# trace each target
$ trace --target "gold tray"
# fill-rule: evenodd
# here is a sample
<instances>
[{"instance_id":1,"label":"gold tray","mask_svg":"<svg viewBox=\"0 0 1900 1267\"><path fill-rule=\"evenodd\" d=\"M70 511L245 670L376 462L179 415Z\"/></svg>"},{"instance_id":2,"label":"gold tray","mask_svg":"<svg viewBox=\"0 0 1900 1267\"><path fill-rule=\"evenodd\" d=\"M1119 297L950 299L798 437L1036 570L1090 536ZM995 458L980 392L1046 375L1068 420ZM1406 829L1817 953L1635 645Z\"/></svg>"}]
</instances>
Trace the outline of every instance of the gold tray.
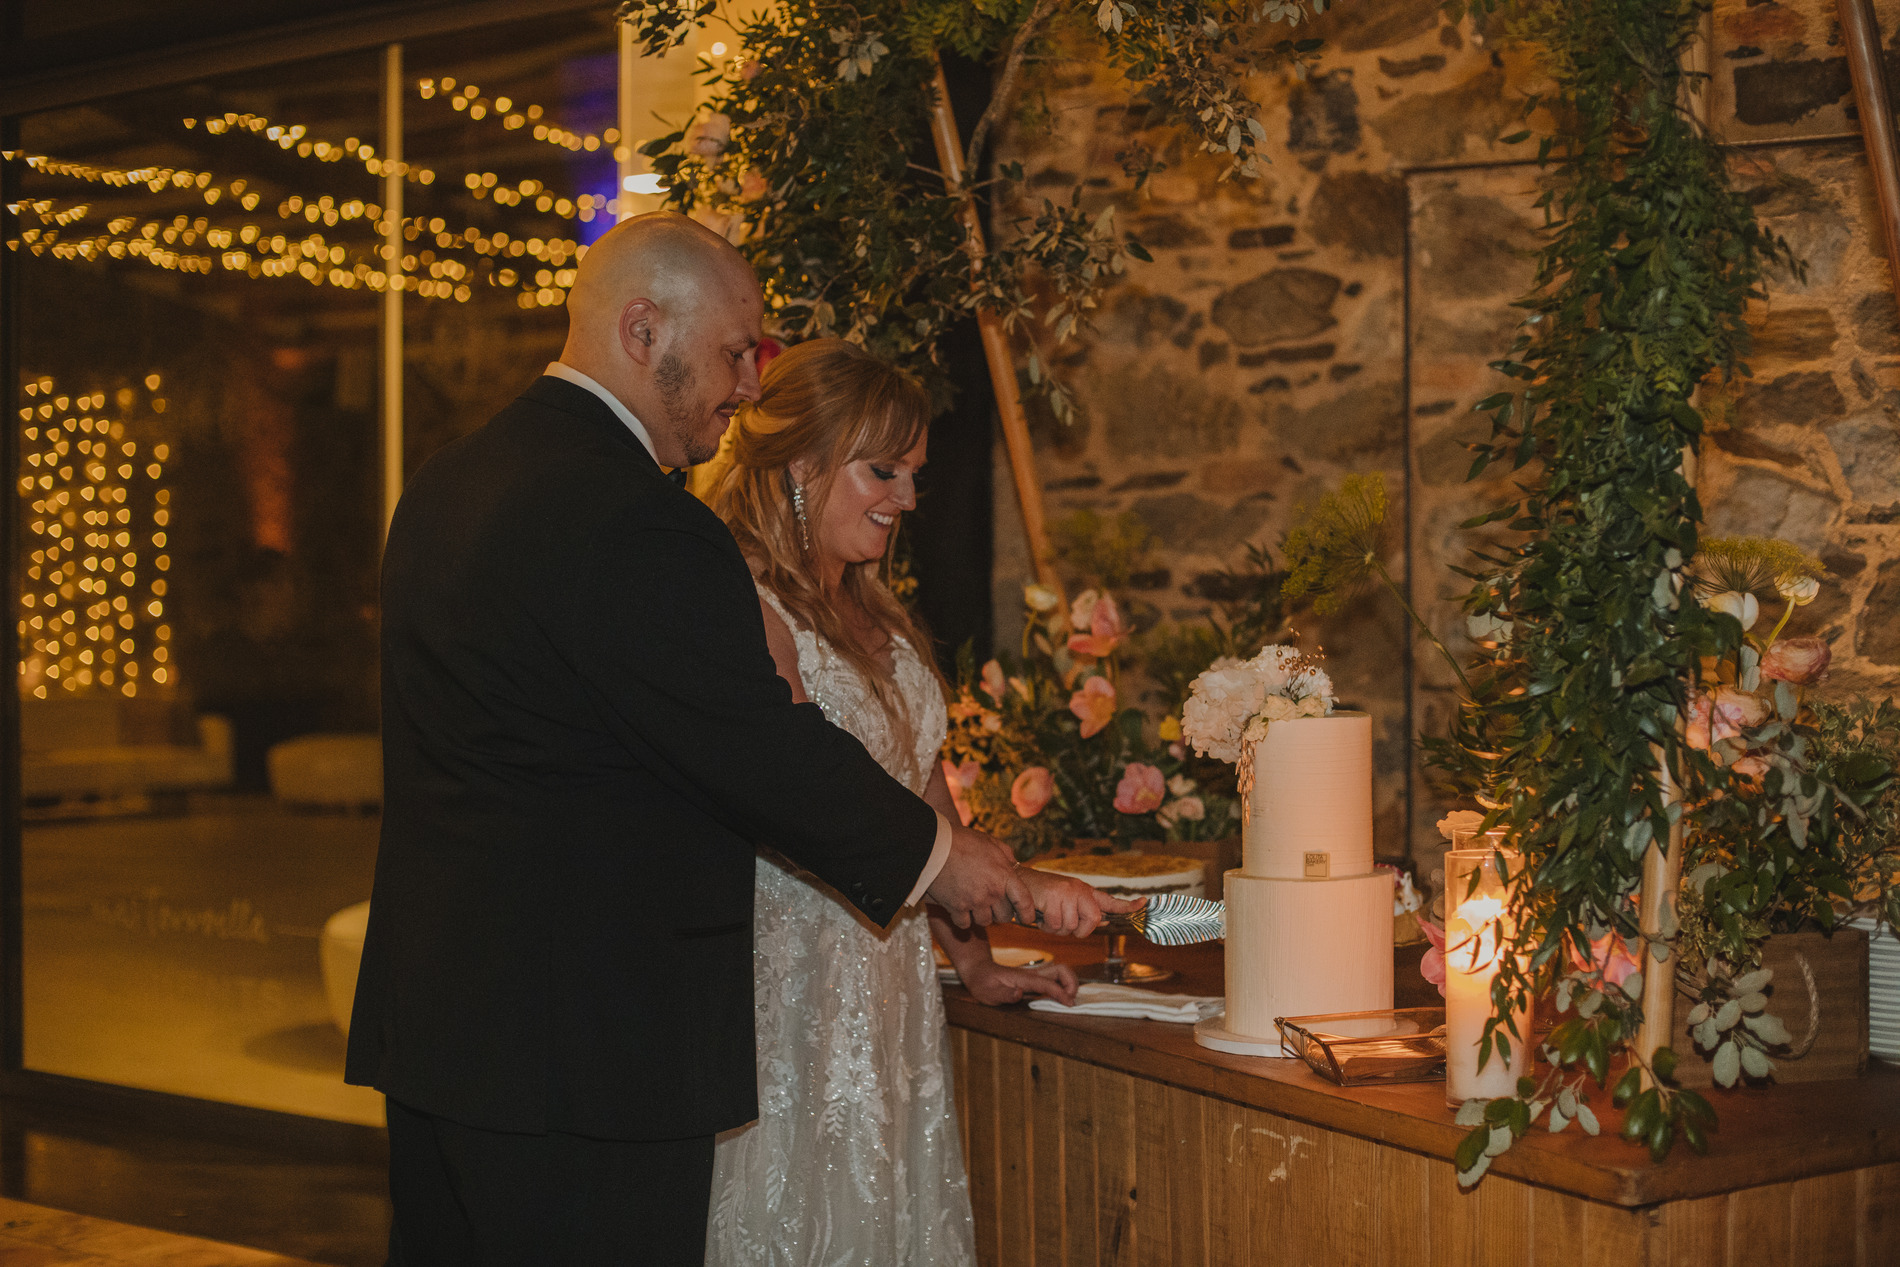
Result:
<instances>
[{"instance_id":1,"label":"gold tray","mask_svg":"<svg viewBox=\"0 0 1900 1267\"><path fill-rule=\"evenodd\" d=\"M1445 1012L1443 1008L1410 1008L1282 1018L1275 1019L1286 1045L1320 1076L1338 1085L1351 1086L1441 1080L1445 1075Z\"/></svg>"}]
</instances>

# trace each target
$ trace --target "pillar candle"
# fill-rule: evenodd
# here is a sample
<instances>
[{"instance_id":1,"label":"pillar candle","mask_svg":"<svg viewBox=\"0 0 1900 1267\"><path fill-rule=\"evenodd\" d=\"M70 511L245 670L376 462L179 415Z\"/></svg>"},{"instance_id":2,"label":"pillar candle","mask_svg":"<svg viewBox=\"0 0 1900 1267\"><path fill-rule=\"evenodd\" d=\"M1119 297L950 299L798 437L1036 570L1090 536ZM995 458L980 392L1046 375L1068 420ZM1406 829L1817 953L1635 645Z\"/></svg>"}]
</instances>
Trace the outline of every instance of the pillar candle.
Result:
<instances>
[{"instance_id":1,"label":"pillar candle","mask_svg":"<svg viewBox=\"0 0 1900 1267\"><path fill-rule=\"evenodd\" d=\"M1496 873L1494 849L1455 851L1447 855L1446 986L1446 1061L1448 1102L1456 1106L1471 1098L1490 1099L1514 1094L1517 1080L1528 1069L1529 1010L1515 1015L1517 1037L1501 1025L1496 1032L1510 1044L1509 1060L1500 1057L1495 1036L1490 1054L1480 1069L1479 1051L1487 1023L1494 1014L1491 993L1500 962L1504 915L1503 886ZM1470 881L1474 872L1481 877L1474 891Z\"/></svg>"}]
</instances>

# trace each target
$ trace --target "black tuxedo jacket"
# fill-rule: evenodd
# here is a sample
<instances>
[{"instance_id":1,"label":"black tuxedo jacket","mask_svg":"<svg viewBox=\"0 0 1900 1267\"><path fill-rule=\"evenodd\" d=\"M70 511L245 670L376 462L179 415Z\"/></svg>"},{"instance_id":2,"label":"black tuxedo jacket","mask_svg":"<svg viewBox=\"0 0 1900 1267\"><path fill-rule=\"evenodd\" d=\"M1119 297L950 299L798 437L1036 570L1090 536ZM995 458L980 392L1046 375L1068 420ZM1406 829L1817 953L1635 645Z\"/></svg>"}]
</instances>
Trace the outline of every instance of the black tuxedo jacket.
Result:
<instances>
[{"instance_id":1,"label":"black tuxedo jacket","mask_svg":"<svg viewBox=\"0 0 1900 1267\"><path fill-rule=\"evenodd\" d=\"M880 925L893 918L927 862L938 826L934 813L776 676L748 568L723 523L669 479L604 402L577 385L546 376L477 432L446 447L415 475L396 510L383 563L382 693L385 799L373 900L350 1037L347 1077L428 1113L489 1130L658 1140L714 1133L755 1117L752 958L754 845L768 845L819 876Z\"/></svg>"}]
</instances>

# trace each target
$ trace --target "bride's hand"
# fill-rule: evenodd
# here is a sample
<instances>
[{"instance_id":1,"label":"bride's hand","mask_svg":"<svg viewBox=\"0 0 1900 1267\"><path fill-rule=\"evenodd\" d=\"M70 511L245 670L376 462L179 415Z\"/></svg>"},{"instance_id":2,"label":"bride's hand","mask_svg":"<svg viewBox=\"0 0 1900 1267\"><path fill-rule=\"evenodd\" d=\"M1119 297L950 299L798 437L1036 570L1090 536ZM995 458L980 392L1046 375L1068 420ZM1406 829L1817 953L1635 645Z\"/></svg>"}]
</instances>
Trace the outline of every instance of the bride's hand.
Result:
<instances>
[{"instance_id":1,"label":"bride's hand","mask_svg":"<svg viewBox=\"0 0 1900 1267\"><path fill-rule=\"evenodd\" d=\"M968 969L958 969L964 986L978 1002L992 1006L1013 1004L1033 995L1047 997L1066 1006L1074 1005L1078 987L1077 978L1073 969L1065 964L1053 964L1032 968L1006 967L986 958L971 964Z\"/></svg>"},{"instance_id":2,"label":"bride's hand","mask_svg":"<svg viewBox=\"0 0 1900 1267\"><path fill-rule=\"evenodd\" d=\"M1077 879L1031 868L1018 866L1017 874L1034 899L1036 911L1040 914L1040 927L1048 932L1081 938L1089 935L1102 924L1104 914L1126 914L1138 909L1145 899L1127 900L1108 895Z\"/></svg>"}]
</instances>

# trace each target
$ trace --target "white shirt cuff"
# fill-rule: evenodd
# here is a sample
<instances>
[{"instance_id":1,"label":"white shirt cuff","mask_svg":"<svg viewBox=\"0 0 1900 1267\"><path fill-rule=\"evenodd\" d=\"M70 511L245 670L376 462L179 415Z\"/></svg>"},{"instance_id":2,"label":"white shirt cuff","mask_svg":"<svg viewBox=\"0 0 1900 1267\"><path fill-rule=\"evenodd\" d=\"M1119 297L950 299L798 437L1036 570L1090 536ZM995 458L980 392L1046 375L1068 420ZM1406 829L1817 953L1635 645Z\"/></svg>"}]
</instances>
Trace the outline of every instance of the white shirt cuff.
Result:
<instances>
[{"instance_id":1,"label":"white shirt cuff","mask_svg":"<svg viewBox=\"0 0 1900 1267\"><path fill-rule=\"evenodd\" d=\"M952 834L952 825L942 813L937 812L938 830L931 854L914 888L903 905L909 906L921 901L947 862L951 850Z\"/></svg>"}]
</instances>

